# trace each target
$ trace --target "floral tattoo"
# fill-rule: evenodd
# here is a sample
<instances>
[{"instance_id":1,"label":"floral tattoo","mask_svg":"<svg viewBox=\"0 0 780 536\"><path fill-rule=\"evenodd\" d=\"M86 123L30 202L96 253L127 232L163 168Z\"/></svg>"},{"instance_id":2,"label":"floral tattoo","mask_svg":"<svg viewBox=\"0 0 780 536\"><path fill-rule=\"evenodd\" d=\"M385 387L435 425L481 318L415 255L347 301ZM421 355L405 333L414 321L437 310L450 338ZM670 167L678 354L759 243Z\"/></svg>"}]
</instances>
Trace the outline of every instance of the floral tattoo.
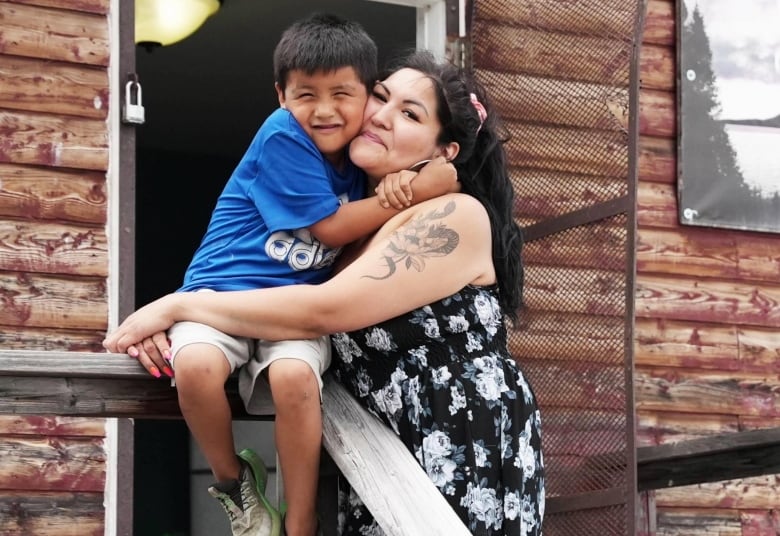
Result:
<instances>
[{"instance_id":1,"label":"floral tattoo","mask_svg":"<svg viewBox=\"0 0 780 536\"><path fill-rule=\"evenodd\" d=\"M425 258L446 256L456 248L459 242L459 234L436 220L445 217L455 211L455 202L451 201L441 210L434 210L411 221L393 234L389 239L389 244L385 249L382 259L387 267L387 273L382 276L363 276L371 279L380 280L386 279L393 275L402 262L407 270L412 268L419 272L425 268Z\"/></svg>"}]
</instances>

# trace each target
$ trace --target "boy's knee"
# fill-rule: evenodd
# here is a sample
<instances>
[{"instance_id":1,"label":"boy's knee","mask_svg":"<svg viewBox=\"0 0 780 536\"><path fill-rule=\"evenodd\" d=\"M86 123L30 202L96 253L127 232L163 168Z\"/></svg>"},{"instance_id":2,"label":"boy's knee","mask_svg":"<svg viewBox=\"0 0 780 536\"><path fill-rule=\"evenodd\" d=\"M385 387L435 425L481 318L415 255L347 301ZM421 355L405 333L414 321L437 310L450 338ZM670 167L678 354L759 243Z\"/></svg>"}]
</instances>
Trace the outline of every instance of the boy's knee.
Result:
<instances>
[{"instance_id":1,"label":"boy's knee","mask_svg":"<svg viewBox=\"0 0 780 536\"><path fill-rule=\"evenodd\" d=\"M174 360L174 369L177 386L181 389L193 384L202 385L206 383L217 383L222 386L230 373L230 366L221 350L211 344L189 344L179 350Z\"/></svg>"},{"instance_id":2,"label":"boy's knee","mask_svg":"<svg viewBox=\"0 0 780 536\"><path fill-rule=\"evenodd\" d=\"M300 402L313 399L319 402L319 384L312 368L305 362L298 359L280 359L272 363L269 368L269 382L275 403L287 401L292 402Z\"/></svg>"}]
</instances>

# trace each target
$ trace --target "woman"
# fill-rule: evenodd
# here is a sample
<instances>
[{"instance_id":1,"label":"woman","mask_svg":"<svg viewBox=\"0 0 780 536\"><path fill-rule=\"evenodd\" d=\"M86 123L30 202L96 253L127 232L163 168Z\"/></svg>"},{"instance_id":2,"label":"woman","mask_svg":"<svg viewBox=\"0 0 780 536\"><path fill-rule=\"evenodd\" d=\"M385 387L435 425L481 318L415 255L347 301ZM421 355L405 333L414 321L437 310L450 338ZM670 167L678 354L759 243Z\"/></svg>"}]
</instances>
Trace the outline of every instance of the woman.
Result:
<instances>
[{"instance_id":1,"label":"woman","mask_svg":"<svg viewBox=\"0 0 780 536\"><path fill-rule=\"evenodd\" d=\"M495 116L486 110L484 91L453 66L436 64L428 54L418 53L407 58L398 69L376 85L366 109L362 134L351 143L350 158L375 181L393 170L443 155L457 168L462 191L423 202L398 214L359 247L348 264L328 282L317 286L300 285L253 291L169 295L133 313L104 343L109 350L136 355L146 368L162 364L160 352L168 347L162 331L179 319L198 321L237 335L273 340L309 338L332 333L337 379L399 435L473 534L539 535L544 509L544 486L539 414L532 391L507 350L504 318L513 319L521 301L522 271L520 261L521 235L512 215L513 194ZM378 527L356 497L345 502L345 534L376 534Z\"/></svg>"}]
</instances>

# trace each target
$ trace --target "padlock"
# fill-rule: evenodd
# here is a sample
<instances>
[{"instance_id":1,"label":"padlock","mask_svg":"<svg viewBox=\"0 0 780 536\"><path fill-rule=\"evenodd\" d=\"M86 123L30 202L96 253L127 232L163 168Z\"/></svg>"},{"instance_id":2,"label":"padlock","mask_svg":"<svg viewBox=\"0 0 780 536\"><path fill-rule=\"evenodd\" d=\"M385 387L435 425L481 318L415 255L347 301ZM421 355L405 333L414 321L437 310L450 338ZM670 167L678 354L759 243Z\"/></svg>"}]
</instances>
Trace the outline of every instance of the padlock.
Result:
<instances>
[{"instance_id":1,"label":"padlock","mask_svg":"<svg viewBox=\"0 0 780 536\"><path fill-rule=\"evenodd\" d=\"M125 100L122 112L122 121L126 123L135 124L145 124L145 110L142 104L142 89L139 83L131 80L127 82L125 90ZM136 102L132 103L132 86L136 85Z\"/></svg>"}]
</instances>

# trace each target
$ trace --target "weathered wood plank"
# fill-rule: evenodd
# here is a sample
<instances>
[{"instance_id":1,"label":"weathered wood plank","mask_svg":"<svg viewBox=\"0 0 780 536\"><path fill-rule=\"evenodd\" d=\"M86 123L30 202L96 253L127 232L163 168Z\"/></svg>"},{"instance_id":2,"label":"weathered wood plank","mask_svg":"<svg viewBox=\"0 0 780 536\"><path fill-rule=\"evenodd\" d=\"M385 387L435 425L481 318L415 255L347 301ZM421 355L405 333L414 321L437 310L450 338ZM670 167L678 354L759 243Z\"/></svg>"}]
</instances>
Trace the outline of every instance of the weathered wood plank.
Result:
<instances>
[{"instance_id":1,"label":"weathered wood plank","mask_svg":"<svg viewBox=\"0 0 780 536\"><path fill-rule=\"evenodd\" d=\"M477 68L555 78L566 72L566 79L617 86L628 86L630 47L629 41L621 41L617 35L614 39L575 34L555 33L543 30L496 24L483 28L479 39L474 44L474 64Z\"/></svg>"},{"instance_id":2,"label":"weathered wood plank","mask_svg":"<svg viewBox=\"0 0 780 536\"><path fill-rule=\"evenodd\" d=\"M107 66L109 62L110 49L108 21L105 15L63 10L16 3L0 2L0 20L4 23L0 27L0 54L64 61L72 63Z\"/></svg>"},{"instance_id":3,"label":"weathered wood plank","mask_svg":"<svg viewBox=\"0 0 780 536\"><path fill-rule=\"evenodd\" d=\"M4 81L0 86L0 108L60 114L92 118L106 119L109 104L108 95L108 75L106 69L83 66L0 55L0 78Z\"/></svg>"},{"instance_id":4,"label":"weathered wood plank","mask_svg":"<svg viewBox=\"0 0 780 536\"><path fill-rule=\"evenodd\" d=\"M768 510L744 509L740 512L743 531L741 536L752 536L775 535L780 534L780 513L777 509L766 511Z\"/></svg>"},{"instance_id":5,"label":"weathered wood plank","mask_svg":"<svg viewBox=\"0 0 780 536\"><path fill-rule=\"evenodd\" d=\"M99 120L59 117L42 114L0 111L0 162L23 164L29 164L106 171L108 166L108 133L105 121Z\"/></svg>"},{"instance_id":6,"label":"weathered wood plank","mask_svg":"<svg viewBox=\"0 0 780 536\"><path fill-rule=\"evenodd\" d=\"M669 91L674 91L675 85L675 50L673 46L656 45L648 43L642 46L640 57L640 84L642 88Z\"/></svg>"},{"instance_id":7,"label":"weathered wood plank","mask_svg":"<svg viewBox=\"0 0 780 536\"><path fill-rule=\"evenodd\" d=\"M671 91L647 89L641 89L639 96L639 130L640 134L645 136L666 137L673 137L676 133L676 114L675 95Z\"/></svg>"},{"instance_id":8,"label":"weathered wood plank","mask_svg":"<svg viewBox=\"0 0 780 536\"><path fill-rule=\"evenodd\" d=\"M748 279L764 281L780 281L780 240L777 235L752 233L734 233L738 238L736 244L738 263L738 274L740 279Z\"/></svg>"},{"instance_id":9,"label":"weathered wood plank","mask_svg":"<svg viewBox=\"0 0 780 536\"><path fill-rule=\"evenodd\" d=\"M664 489L656 491L656 501L659 508L679 507L694 508L711 508L756 509L775 510L780 503L780 475L775 474L711 483L704 483L693 486L686 486Z\"/></svg>"},{"instance_id":10,"label":"weathered wood plank","mask_svg":"<svg viewBox=\"0 0 780 536\"><path fill-rule=\"evenodd\" d=\"M641 186L643 181L671 184L676 183L676 156L675 141L671 138L643 136L639 138L638 174Z\"/></svg>"},{"instance_id":11,"label":"weathered wood plank","mask_svg":"<svg viewBox=\"0 0 780 536\"><path fill-rule=\"evenodd\" d=\"M0 220L0 270L36 273L62 274L88 276L108 277L108 241L104 230L68 224L62 224L10 221Z\"/></svg>"},{"instance_id":12,"label":"weathered wood plank","mask_svg":"<svg viewBox=\"0 0 780 536\"><path fill-rule=\"evenodd\" d=\"M649 229L640 227L638 234L637 255L637 271L673 274L693 274L701 276L726 278L745 281L750 280L773 283L780 280L780 252L777 236L764 234L748 234L738 231L684 227L676 227L672 229ZM654 189L641 185L640 194L649 192L655 197L651 202L657 207L674 201L668 197L673 193L665 188ZM673 208L665 206L658 211L668 214ZM639 221L647 221L643 216Z\"/></svg>"},{"instance_id":13,"label":"weathered wood plank","mask_svg":"<svg viewBox=\"0 0 780 536\"><path fill-rule=\"evenodd\" d=\"M706 369L760 373L780 373L780 337L775 328L741 327L730 325L648 318L637 318L635 324L634 348L635 352L635 364L640 365L679 367L694 369Z\"/></svg>"},{"instance_id":14,"label":"weathered wood plank","mask_svg":"<svg viewBox=\"0 0 780 536\"><path fill-rule=\"evenodd\" d=\"M534 269L530 266L526 273L525 285L527 305L529 309L614 316L623 316L625 309L624 281L625 274L608 270L585 269L546 266L542 269Z\"/></svg>"},{"instance_id":15,"label":"weathered wood plank","mask_svg":"<svg viewBox=\"0 0 780 536\"><path fill-rule=\"evenodd\" d=\"M626 195L628 189L626 176L619 177L573 173L540 169L527 169L514 167L509 170L516 197L515 202L515 212L519 217L537 220L554 217ZM613 234L611 241L615 239Z\"/></svg>"},{"instance_id":16,"label":"weathered wood plank","mask_svg":"<svg viewBox=\"0 0 780 536\"><path fill-rule=\"evenodd\" d=\"M512 120L534 123L604 130L625 131L627 127L628 89L596 83L589 83L477 69L475 74L485 86L489 93L494 107L504 121Z\"/></svg>"},{"instance_id":17,"label":"weathered wood plank","mask_svg":"<svg viewBox=\"0 0 780 536\"><path fill-rule=\"evenodd\" d=\"M535 392L541 406L545 408L558 407L573 408L585 410L607 410L615 412L625 411L625 393L619 388L624 385L625 370L622 365L597 364L585 362L574 363L565 361L533 360L527 359L522 362L522 369L535 387ZM619 386L615 388L605 389L603 385Z\"/></svg>"},{"instance_id":18,"label":"weathered wood plank","mask_svg":"<svg viewBox=\"0 0 780 536\"><path fill-rule=\"evenodd\" d=\"M67 329L105 329L107 324L107 308L106 283L104 279L84 278L68 278L18 272L0 272L0 296L4 305L0 313L0 325L34 327L61 327Z\"/></svg>"},{"instance_id":19,"label":"weathered wood plank","mask_svg":"<svg viewBox=\"0 0 780 536\"><path fill-rule=\"evenodd\" d=\"M674 0L648 0L645 18L645 22L642 39L644 43L671 46L675 45L675 5Z\"/></svg>"},{"instance_id":20,"label":"weathered wood plank","mask_svg":"<svg viewBox=\"0 0 780 536\"><path fill-rule=\"evenodd\" d=\"M13 3L49 7L99 14L109 14L110 0L12 0Z\"/></svg>"},{"instance_id":21,"label":"weathered wood plank","mask_svg":"<svg viewBox=\"0 0 780 536\"><path fill-rule=\"evenodd\" d=\"M630 38L633 30L635 11L623 0L607 0L600 2L599 9L594 9L592 3L585 0L568 1L563 3L555 0L509 0L502 3L494 3L477 4L476 17L483 21L493 21L498 23L532 27L557 32Z\"/></svg>"},{"instance_id":22,"label":"weathered wood plank","mask_svg":"<svg viewBox=\"0 0 780 536\"><path fill-rule=\"evenodd\" d=\"M102 341L106 335L103 327L98 330L68 330L61 328L25 328L14 325L13 329L0 329L0 346L5 350L35 350L77 352L94 352L103 353Z\"/></svg>"},{"instance_id":23,"label":"weathered wood plank","mask_svg":"<svg viewBox=\"0 0 780 536\"><path fill-rule=\"evenodd\" d=\"M22 495L17 492L2 490L0 494L0 533L4 536L29 536L34 535L57 536L104 536L105 530L104 524L105 512L103 504L104 498L103 493L59 493L27 492Z\"/></svg>"},{"instance_id":24,"label":"weathered wood plank","mask_svg":"<svg viewBox=\"0 0 780 536\"><path fill-rule=\"evenodd\" d=\"M0 216L24 219L68 221L79 223L105 225L107 216L107 208L106 175L102 172L76 171L46 167L41 167L4 164L0 164L0 180L2 184L0 191Z\"/></svg>"},{"instance_id":25,"label":"weathered wood plank","mask_svg":"<svg viewBox=\"0 0 780 536\"><path fill-rule=\"evenodd\" d=\"M154 379L136 361L125 354L61 352L49 351L19 351L3 350L0 355L0 414L23 415L44 415L163 418L181 418L177 395L168 378ZM274 413L270 392L264 392L260 399L260 410L258 416L247 415L237 394L237 378L230 378L225 387L236 418L266 418Z\"/></svg>"},{"instance_id":26,"label":"weathered wood plank","mask_svg":"<svg viewBox=\"0 0 780 536\"><path fill-rule=\"evenodd\" d=\"M506 146L508 162L511 166L539 168L563 172L618 177L626 177L628 172L628 157L627 142L622 133L535 125L507 121L506 125L511 137Z\"/></svg>"},{"instance_id":27,"label":"weathered wood plank","mask_svg":"<svg viewBox=\"0 0 780 536\"><path fill-rule=\"evenodd\" d=\"M323 394L323 445L337 465L387 534L396 536L465 535L471 534L463 524L416 460L391 430L363 408L341 385L329 378L325 383Z\"/></svg>"},{"instance_id":28,"label":"weathered wood plank","mask_svg":"<svg viewBox=\"0 0 780 536\"><path fill-rule=\"evenodd\" d=\"M0 489L25 491L37 490L42 491L103 492L105 488L106 455L103 438L23 437L0 436L0 454L4 462L0 466Z\"/></svg>"},{"instance_id":29,"label":"weathered wood plank","mask_svg":"<svg viewBox=\"0 0 780 536\"><path fill-rule=\"evenodd\" d=\"M14 434L20 436L27 435L56 437L63 436L88 437L104 437L106 433L104 420L92 418L55 416L36 416L0 415L0 435Z\"/></svg>"},{"instance_id":30,"label":"weathered wood plank","mask_svg":"<svg viewBox=\"0 0 780 536\"><path fill-rule=\"evenodd\" d=\"M640 227L679 228L675 191L675 187L670 184L653 183L640 181L637 190L637 220Z\"/></svg>"},{"instance_id":31,"label":"weathered wood plank","mask_svg":"<svg viewBox=\"0 0 780 536\"><path fill-rule=\"evenodd\" d=\"M692 321L685 321L648 318L637 318L635 322L634 341L634 354L635 364L660 367L680 367L694 369L712 369L724 371L737 371L744 370L761 371L768 364L764 359L757 362L742 359L740 355L738 330L734 325L710 324Z\"/></svg>"},{"instance_id":32,"label":"weathered wood plank","mask_svg":"<svg viewBox=\"0 0 780 536\"><path fill-rule=\"evenodd\" d=\"M636 311L637 317L659 318L769 327L780 327L780 284L771 284L767 282L752 283L747 281L704 280L689 276L667 277L657 276L639 273L636 280Z\"/></svg>"},{"instance_id":33,"label":"weathered wood plank","mask_svg":"<svg viewBox=\"0 0 780 536\"><path fill-rule=\"evenodd\" d=\"M715 277L723 279L737 279L737 246L738 238L735 233L723 233L700 229L666 230L640 228L638 232L638 241L636 246L637 258L637 272L675 275L682 274L705 277Z\"/></svg>"},{"instance_id":34,"label":"weathered wood plank","mask_svg":"<svg viewBox=\"0 0 780 536\"><path fill-rule=\"evenodd\" d=\"M745 415L771 417L780 417L780 378L774 374L750 373L723 371L638 367L635 373L634 380L637 408L646 411L688 412L702 414L716 414L741 416Z\"/></svg>"},{"instance_id":35,"label":"weathered wood plank","mask_svg":"<svg viewBox=\"0 0 780 536\"><path fill-rule=\"evenodd\" d=\"M700 508L660 507L656 505L657 519L657 534L665 536L745 536L742 531L741 515L739 509L721 508ZM687 491L694 494L696 489Z\"/></svg>"},{"instance_id":36,"label":"weathered wood plank","mask_svg":"<svg viewBox=\"0 0 780 536\"><path fill-rule=\"evenodd\" d=\"M544 455L546 460L551 456L565 455L586 457L604 454L605 449L611 449L613 445L627 444L627 426L625 412L585 409L575 412L568 408L549 407L544 409Z\"/></svg>"},{"instance_id":37,"label":"weathered wood plank","mask_svg":"<svg viewBox=\"0 0 780 536\"><path fill-rule=\"evenodd\" d=\"M696 483L721 481L727 479L742 478L780 472L780 428L766 430L758 430L694 439L683 442L641 448L637 449L637 462L639 489L643 490L686 485Z\"/></svg>"},{"instance_id":38,"label":"weathered wood plank","mask_svg":"<svg viewBox=\"0 0 780 536\"><path fill-rule=\"evenodd\" d=\"M683 442L693 439L721 434L732 434L743 430L738 416L713 414L687 413L668 411L641 410L637 410L637 445L641 447ZM775 427L770 425L763 428ZM780 427L780 422L775 426Z\"/></svg>"},{"instance_id":39,"label":"weathered wood plank","mask_svg":"<svg viewBox=\"0 0 780 536\"><path fill-rule=\"evenodd\" d=\"M625 319L619 316L607 316L538 310L529 308L521 313L520 320L516 330L510 330L509 347L512 354L521 364L527 359L545 360L586 361L602 362L607 359L614 359L618 355L622 355L625 341L624 337Z\"/></svg>"}]
</instances>

